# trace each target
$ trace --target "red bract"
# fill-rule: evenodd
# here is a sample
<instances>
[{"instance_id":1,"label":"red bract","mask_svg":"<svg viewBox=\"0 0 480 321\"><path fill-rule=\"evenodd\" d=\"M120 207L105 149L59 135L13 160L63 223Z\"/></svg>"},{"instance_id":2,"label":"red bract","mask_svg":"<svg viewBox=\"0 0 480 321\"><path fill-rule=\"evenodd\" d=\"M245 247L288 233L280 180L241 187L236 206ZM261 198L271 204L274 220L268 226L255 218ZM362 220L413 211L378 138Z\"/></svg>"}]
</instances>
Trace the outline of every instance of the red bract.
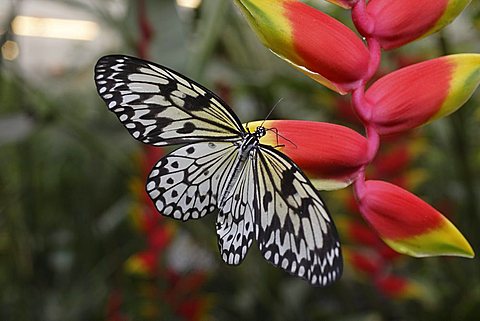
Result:
<instances>
[{"instance_id":1,"label":"red bract","mask_svg":"<svg viewBox=\"0 0 480 321\"><path fill-rule=\"evenodd\" d=\"M459 108L472 94L480 82L480 55L472 54L468 55L464 54L443 57L416 64L391 73L376 81L368 90L365 96L367 100L373 106L371 121L379 134L383 135L396 133L414 128L432 120L449 114Z\"/></svg>"},{"instance_id":2,"label":"red bract","mask_svg":"<svg viewBox=\"0 0 480 321\"><path fill-rule=\"evenodd\" d=\"M368 161L364 151L368 145L366 139L355 131L343 126L320 122L281 120L270 120L263 123L268 130L267 135L260 139L262 143L275 146L303 169L312 179L316 180L317 188L328 189L343 187L351 183L359 170ZM248 123L251 130L262 124L263 120Z\"/></svg>"},{"instance_id":3,"label":"red bract","mask_svg":"<svg viewBox=\"0 0 480 321\"><path fill-rule=\"evenodd\" d=\"M434 255L455 255L469 257L473 257L473 250L463 236L452 223L432 207L414 195L392 184L380 181L367 181L362 191L357 187L356 194L358 198L360 212L386 243L399 252L420 257Z\"/></svg>"},{"instance_id":4,"label":"red bract","mask_svg":"<svg viewBox=\"0 0 480 321\"><path fill-rule=\"evenodd\" d=\"M235 0L238 5L251 25L265 45L269 47L273 52L313 79L338 92L344 94L353 89L368 71L369 53L362 41L347 27L335 19L299 1L293 0Z\"/></svg>"},{"instance_id":5,"label":"red bract","mask_svg":"<svg viewBox=\"0 0 480 321\"><path fill-rule=\"evenodd\" d=\"M329 16L300 2L294 1L285 2L286 16L291 24L293 44L296 52L304 61L302 65L311 71L322 76L332 83L339 91L344 92L351 90L356 84L368 71L368 52L365 46L355 34L343 24Z\"/></svg>"},{"instance_id":6,"label":"red bract","mask_svg":"<svg viewBox=\"0 0 480 321\"><path fill-rule=\"evenodd\" d=\"M382 267L382 262L370 256L359 253L358 252L350 251L347 256L350 263L352 265L358 270L370 276L374 276L374 275L378 274Z\"/></svg>"},{"instance_id":7,"label":"red bract","mask_svg":"<svg viewBox=\"0 0 480 321\"><path fill-rule=\"evenodd\" d=\"M376 285L386 294L390 296L395 297L399 296L403 293L404 293L408 285L408 283L406 279L398 277L390 276L382 278L381 278L376 281Z\"/></svg>"},{"instance_id":8,"label":"red bract","mask_svg":"<svg viewBox=\"0 0 480 321\"><path fill-rule=\"evenodd\" d=\"M384 49L393 49L419 38L435 32L451 22L470 2L470 0L403 0L399 1L389 0L372 0L368 2L366 12L372 22L373 29L369 34L369 36L376 39Z\"/></svg>"},{"instance_id":9,"label":"red bract","mask_svg":"<svg viewBox=\"0 0 480 321\"><path fill-rule=\"evenodd\" d=\"M392 184L380 181L367 181L364 197L359 199L360 209L367 219L383 237L395 239L410 237L438 228L442 222L442 216L427 204L420 200L412 194ZM405 229L399 229L400 224Z\"/></svg>"},{"instance_id":10,"label":"red bract","mask_svg":"<svg viewBox=\"0 0 480 321\"><path fill-rule=\"evenodd\" d=\"M421 64L415 65L401 69L382 78L373 84L367 92L365 96L368 101L374 106L373 111L372 120L377 130L381 134L391 134L417 127L425 123L437 113L448 94L449 84L451 77L453 66L445 60L434 60Z\"/></svg>"}]
</instances>

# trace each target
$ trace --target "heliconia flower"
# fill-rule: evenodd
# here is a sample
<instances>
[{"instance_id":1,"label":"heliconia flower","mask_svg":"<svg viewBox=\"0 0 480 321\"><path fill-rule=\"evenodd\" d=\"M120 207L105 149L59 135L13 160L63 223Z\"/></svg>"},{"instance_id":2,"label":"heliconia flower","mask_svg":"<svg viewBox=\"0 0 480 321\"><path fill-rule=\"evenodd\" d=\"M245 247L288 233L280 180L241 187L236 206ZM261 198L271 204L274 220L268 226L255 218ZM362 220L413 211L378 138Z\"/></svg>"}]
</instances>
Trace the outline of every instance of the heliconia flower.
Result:
<instances>
[{"instance_id":1,"label":"heliconia flower","mask_svg":"<svg viewBox=\"0 0 480 321\"><path fill-rule=\"evenodd\" d=\"M401 144L401 143L389 150L389 152L378 155L374 162L374 172L376 177L383 177L392 175L397 175L402 172L406 170L412 160L408 144Z\"/></svg>"},{"instance_id":2,"label":"heliconia flower","mask_svg":"<svg viewBox=\"0 0 480 321\"><path fill-rule=\"evenodd\" d=\"M387 275L375 279L375 284L378 289L384 294L392 298L399 299L408 299L420 297L424 291L422 287L418 284L406 278L398 276L392 275Z\"/></svg>"},{"instance_id":3,"label":"heliconia flower","mask_svg":"<svg viewBox=\"0 0 480 321\"><path fill-rule=\"evenodd\" d=\"M352 8L353 5L359 1L357 0L326 0L329 2L333 3L346 9Z\"/></svg>"},{"instance_id":4,"label":"heliconia flower","mask_svg":"<svg viewBox=\"0 0 480 321\"><path fill-rule=\"evenodd\" d=\"M262 42L276 54L310 77L331 89L343 94L355 88L360 79L367 73L369 64L369 51L358 36L351 30L340 22L316 9L296 0L237 0L235 1Z\"/></svg>"},{"instance_id":5,"label":"heliconia flower","mask_svg":"<svg viewBox=\"0 0 480 321\"><path fill-rule=\"evenodd\" d=\"M377 246L379 242L381 242L376 234L364 224L361 223L354 220L349 220L344 230L346 235L347 235L348 239L355 243L365 245L371 247Z\"/></svg>"},{"instance_id":6,"label":"heliconia flower","mask_svg":"<svg viewBox=\"0 0 480 321\"><path fill-rule=\"evenodd\" d=\"M166 248L170 243L174 234L175 228L176 227L172 224L165 223L158 226L150 232L147 236L149 249L156 251L160 251Z\"/></svg>"},{"instance_id":7,"label":"heliconia flower","mask_svg":"<svg viewBox=\"0 0 480 321\"><path fill-rule=\"evenodd\" d=\"M365 182L365 186L356 189L356 195L358 200L360 212L370 225L389 246L401 253L417 257L421 257L441 255L449 255L473 258L474 253L469 243L453 224L434 208L406 190L387 182L370 180Z\"/></svg>"},{"instance_id":8,"label":"heliconia flower","mask_svg":"<svg viewBox=\"0 0 480 321\"><path fill-rule=\"evenodd\" d=\"M366 274L371 277L379 273L383 267L383 262L379 258L374 256L361 253L357 251L352 250L348 250L343 252L346 261L358 271Z\"/></svg>"},{"instance_id":9,"label":"heliconia flower","mask_svg":"<svg viewBox=\"0 0 480 321\"><path fill-rule=\"evenodd\" d=\"M393 250L382 241L379 236L364 224L352 219L342 220L337 218L336 222L337 228L339 232L342 239L346 239L347 241L356 245L361 245L365 246L370 249L375 251L384 261L393 261L402 256Z\"/></svg>"},{"instance_id":10,"label":"heliconia flower","mask_svg":"<svg viewBox=\"0 0 480 321\"><path fill-rule=\"evenodd\" d=\"M347 186L355 179L358 171L368 160L365 151L367 147L367 140L361 135L347 127L321 122L285 120L266 120L263 125L267 130L267 134L260 139L261 143L273 146L293 160L312 180L317 188L328 190L340 188ZM261 125L263 121L257 121L248 123L248 127L252 132L256 127Z\"/></svg>"},{"instance_id":11,"label":"heliconia flower","mask_svg":"<svg viewBox=\"0 0 480 321\"><path fill-rule=\"evenodd\" d=\"M471 96L480 83L480 54L457 54L433 59L406 67L393 72L379 79L368 89L365 96L367 101L374 107L371 121L380 135L393 134L408 130L449 114L461 107Z\"/></svg>"},{"instance_id":12,"label":"heliconia flower","mask_svg":"<svg viewBox=\"0 0 480 321\"><path fill-rule=\"evenodd\" d=\"M414 137L416 139L407 141L398 139L389 143L389 148L383 149L376 157L370 168L368 176L373 179L378 178L387 179L393 183L403 188L414 189L426 181L429 175L428 171L422 168L411 168L412 161L417 158L419 154L424 153L425 149L425 140L421 137Z\"/></svg>"},{"instance_id":13,"label":"heliconia flower","mask_svg":"<svg viewBox=\"0 0 480 321\"><path fill-rule=\"evenodd\" d=\"M124 299L122 293L119 289L115 289L110 292L110 293L107 300L106 315L106 321L124 321L128 320L126 316L123 314L122 310L122 306L124 303Z\"/></svg>"},{"instance_id":14,"label":"heliconia flower","mask_svg":"<svg viewBox=\"0 0 480 321\"><path fill-rule=\"evenodd\" d=\"M195 297L193 298L189 298L182 302L176 311L178 315L183 317L186 320L193 321L197 321L204 320L206 314L207 306L209 303L207 299L202 297Z\"/></svg>"},{"instance_id":15,"label":"heliconia flower","mask_svg":"<svg viewBox=\"0 0 480 321\"><path fill-rule=\"evenodd\" d=\"M372 0L368 2L366 11L374 27L370 35L378 40L384 49L392 49L433 33L444 27L453 21L472 0L403 0L399 1L385 0Z\"/></svg>"},{"instance_id":16,"label":"heliconia flower","mask_svg":"<svg viewBox=\"0 0 480 321\"><path fill-rule=\"evenodd\" d=\"M140 275L151 276L155 274L157 269L157 259L158 261L157 255L154 251L146 250L147 251L140 252L132 256L126 261L125 265L125 269L130 273Z\"/></svg>"}]
</instances>

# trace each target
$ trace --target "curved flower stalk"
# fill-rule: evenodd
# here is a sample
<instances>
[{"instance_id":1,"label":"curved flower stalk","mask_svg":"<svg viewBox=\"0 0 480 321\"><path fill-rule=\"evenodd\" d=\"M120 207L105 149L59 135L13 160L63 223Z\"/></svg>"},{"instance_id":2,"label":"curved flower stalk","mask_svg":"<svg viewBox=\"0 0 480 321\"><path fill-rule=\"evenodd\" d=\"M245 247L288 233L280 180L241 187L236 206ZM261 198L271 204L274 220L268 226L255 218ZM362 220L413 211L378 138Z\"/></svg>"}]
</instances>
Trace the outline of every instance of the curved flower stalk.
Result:
<instances>
[{"instance_id":1,"label":"curved flower stalk","mask_svg":"<svg viewBox=\"0 0 480 321\"><path fill-rule=\"evenodd\" d=\"M359 145L363 152L353 149L350 155L359 159L349 159L345 166L351 170L348 175L335 177L336 181L346 183L353 180L354 191L359 208L364 218L385 242L398 252L414 256L452 255L473 257L473 250L463 236L452 223L432 207L411 193L390 183L366 180L365 173L368 164L372 162L378 151L382 135L402 132L417 127L454 112L471 96L480 83L480 54L453 55L435 59L404 68L386 75L377 81L366 91L366 87L376 72L380 63L382 49L392 49L436 31L448 24L469 4L470 0L407 0L403 1L377 0L336 0L330 1L352 10L352 17L357 29L366 40L367 46L348 28L325 14L296 0L235 0L262 42L276 54L321 83L342 94L350 92L352 96L352 106L365 128L366 142ZM289 131L278 123L268 124L277 128L279 133L298 145L296 149L286 142L283 151L309 173L328 175L325 171L334 161L342 162L321 150L320 143L328 144L325 133L318 127L318 142L308 142L309 149L319 148L318 154L311 154L309 158L300 145L307 141L293 131ZM345 145L349 146L356 138L349 133ZM312 161L313 155L330 159L324 163L320 160ZM332 150L339 150L335 147L339 142L332 136ZM312 136L317 129L310 127Z\"/></svg>"}]
</instances>

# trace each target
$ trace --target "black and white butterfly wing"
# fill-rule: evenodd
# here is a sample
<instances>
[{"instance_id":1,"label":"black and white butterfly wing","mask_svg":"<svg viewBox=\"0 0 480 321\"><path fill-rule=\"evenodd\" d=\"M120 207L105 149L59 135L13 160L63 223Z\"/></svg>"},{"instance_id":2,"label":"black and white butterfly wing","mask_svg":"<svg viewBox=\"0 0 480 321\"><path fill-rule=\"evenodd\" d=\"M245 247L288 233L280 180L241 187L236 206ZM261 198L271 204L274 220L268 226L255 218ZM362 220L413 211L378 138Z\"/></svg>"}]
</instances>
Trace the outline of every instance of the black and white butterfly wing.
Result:
<instances>
[{"instance_id":1,"label":"black and white butterfly wing","mask_svg":"<svg viewBox=\"0 0 480 321\"><path fill-rule=\"evenodd\" d=\"M147 192L154 203L158 211L164 215L180 220L196 219L214 211L217 207L217 199L227 184L228 177L233 174L234 166L238 153L238 146L231 142L200 142L186 145L163 157L152 170L148 178L146 188Z\"/></svg>"},{"instance_id":2,"label":"black and white butterfly wing","mask_svg":"<svg viewBox=\"0 0 480 321\"><path fill-rule=\"evenodd\" d=\"M234 141L241 138L245 132L238 118L220 98L206 88L166 67L136 58L122 55L113 55L100 58L95 67L95 80L98 92L105 102L110 110L114 112L133 137L145 143L152 144L157 146L214 140L219 141Z\"/></svg>"},{"instance_id":3,"label":"black and white butterfly wing","mask_svg":"<svg viewBox=\"0 0 480 321\"><path fill-rule=\"evenodd\" d=\"M257 238L261 252L268 261L292 274L306 279L313 285L325 286L337 280L342 274L343 265L339 241L336 229L324 203L315 189L299 168L289 159L284 155L270 146L260 145L257 158L257 181L260 209L256 218L257 228Z\"/></svg>"}]
</instances>

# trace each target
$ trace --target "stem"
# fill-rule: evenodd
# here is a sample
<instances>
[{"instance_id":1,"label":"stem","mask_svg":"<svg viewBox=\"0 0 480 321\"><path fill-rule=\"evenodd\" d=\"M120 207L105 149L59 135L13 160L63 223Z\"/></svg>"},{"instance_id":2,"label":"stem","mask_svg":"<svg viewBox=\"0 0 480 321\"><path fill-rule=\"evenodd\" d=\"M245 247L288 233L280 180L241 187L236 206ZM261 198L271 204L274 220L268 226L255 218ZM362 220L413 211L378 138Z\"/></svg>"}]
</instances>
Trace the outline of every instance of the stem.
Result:
<instances>
[{"instance_id":1,"label":"stem","mask_svg":"<svg viewBox=\"0 0 480 321\"><path fill-rule=\"evenodd\" d=\"M380 137L378 133L374 127L370 124L368 124L366 128L367 134L367 138L368 146L367 155L369 162L372 162L376 155L379 149L380 143Z\"/></svg>"},{"instance_id":2,"label":"stem","mask_svg":"<svg viewBox=\"0 0 480 321\"><path fill-rule=\"evenodd\" d=\"M380 144L380 137L374 127L368 124L366 125L367 139L367 154L368 164L372 162L376 155L378 151ZM359 171L357 178L354 183L353 188L358 201L361 202L361 201L365 194L365 187L366 189L365 183L366 179L365 175L366 165L364 165Z\"/></svg>"},{"instance_id":3,"label":"stem","mask_svg":"<svg viewBox=\"0 0 480 321\"><path fill-rule=\"evenodd\" d=\"M366 188L365 184L366 180L365 175L365 167L367 166L363 166L359 172L359 174L356 180L354 181L353 186L354 193L358 202L359 204L364 197Z\"/></svg>"},{"instance_id":4,"label":"stem","mask_svg":"<svg viewBox=\"0 0 480 321\"><path fill-rule=\"evenodd\" d=\"M363 80L362 83L353 91L352 96L352 105L356 113L359 117L361 121L364 125L369 123L371 119L372 115L372 108L371 106L365 97L365 86Z\"/></svg>"},{"instance_id":5,"label":"stem","mask_svg":"<svg viewBox=\"0 0 480 321\"><path fill-rule=\"evenodd\" d=\"M366 10L366 0L360 0L352 7L352 19L356 27L360 34L366 37L372 33L374 29L374 22L369 16Z\"/></svg>"},{"instance_id":6,"label":"stem","mask_svg":"<svg viewBox=\"0 0 480 321\"><path fill-rule=\"evenodd\" d=\"M367 13L365 0L359 0L352 9L352 18L358 30L366 39L370 55L369 67L367 72L352 93L352 104L355 111L364 126L367 138L367 162L359 171L358 176L353 185L355 195L360 204L366 192L366 181L365 172L367 165L371 163L375 157L379 149L380 143L380 136L371 122L374 107L365 96L365 87L368 82L375 74L379 67L381 59L381 47L379 42L374 38L370 36L374 29L374 23Z\"/></svg>"},{"instance_id":7,"label":"stem","mask_svg":"<svg viewBox=\"0 0 480 321\"><path fill-rule=\"evenodd\" d=\"M378 69L381 61L381 48L380 44L378 40L372 37L367 37L367 41L368 47L370 54L370 61L368 70L367 74L364 79L369 80L374 76Z\"/></svg>"}]
</instances>

